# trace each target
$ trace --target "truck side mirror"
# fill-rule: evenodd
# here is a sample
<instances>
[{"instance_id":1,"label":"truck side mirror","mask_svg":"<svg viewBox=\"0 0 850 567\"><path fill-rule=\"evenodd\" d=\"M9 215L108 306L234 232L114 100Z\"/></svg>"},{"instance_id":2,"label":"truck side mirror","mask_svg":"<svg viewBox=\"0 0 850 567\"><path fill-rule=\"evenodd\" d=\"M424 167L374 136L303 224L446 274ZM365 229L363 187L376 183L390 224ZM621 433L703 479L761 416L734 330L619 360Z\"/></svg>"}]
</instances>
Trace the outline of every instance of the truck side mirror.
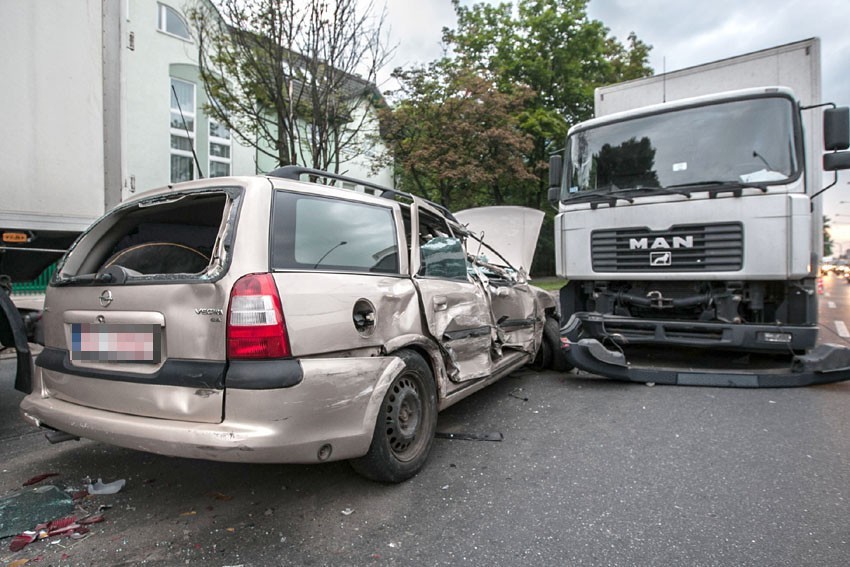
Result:
<instances>
[{"instance_id":1,"label":"truck side mirror","mask_svg":"<svg viewBox=\"0 0 850 567\"><path fill-rule=\"evenodd\" d=\"M551 155L549 163L549 187L560 187L563 168L563 158L559 155Z\"/></svg>"},{"instance_id":2,"label":"truck side mirror","mask_svg":"<svg viewBox=\"0 0 850 567\"><path fill-rule=\"evenodd\" d=\"M561 179L563 171L563 158L559 155L551 155L549 163L549 181L548 200L551 205L557 207L560 200L560 195Z\"/></svg>"},{"instance_id":3,"label":"truck side mirror","mask_svg":"<svg viewBox=\"0 0 850 567\"><path fill-rule=\"evenodd\" d=\"M826 153L823 157L823 169L826 171L834 171L850 169L850 152L846 151L840 152Z\"/></svg>"},{"instance_id":4,"label":"truck side mirror","mask_svg":"<svg viewBox=\"0 0 850 567\"><path fill-rule=\"evenodd\" d=\"M824 143L824 148L826 151L847 150L850 145L850 108L846 107L838 107L824 110L823 117Z\"/></svg>"},{"instance_id":5,"label":"truck side mirror","mask_svg":"<svg viewBox=\"0 0 850 567\"><path fill-rule=\"evenodd\" d=\"M824 109L823 118L824 150L831 152L823 155L823 170L828 171L834 171L850 169L850 152L838 150L847 150L850 145L850 108L846 107Z\"/></svg>"}]
</instances>

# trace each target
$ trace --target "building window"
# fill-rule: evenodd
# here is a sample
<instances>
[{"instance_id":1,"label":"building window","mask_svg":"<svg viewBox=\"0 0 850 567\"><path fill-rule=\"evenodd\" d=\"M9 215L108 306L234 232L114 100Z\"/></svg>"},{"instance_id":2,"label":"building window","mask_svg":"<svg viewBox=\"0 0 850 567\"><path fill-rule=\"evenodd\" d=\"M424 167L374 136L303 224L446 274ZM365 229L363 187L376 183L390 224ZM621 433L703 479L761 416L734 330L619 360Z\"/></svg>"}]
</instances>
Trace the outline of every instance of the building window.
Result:
<instances>
[{"instance_id":1,"label":"building window","mask_svg":"<svg viewBox=\"0 0 850 567\"><path fill-rule=\"evenodd\" d=\"M172 8L163 4L158 4L158 29L165 33L179 37L186 40L191 41L191 37L188 25L179 12Z\"/></svg>"},{"instance_id":2,"label":"building window","mask_svg":"<svg viewBox=\"0 0 850 567\"><path fill-rule=\"evenodd\" d=\"M195 131L195 84L172 78L171 83L170 126L170 154L171 159L170 174L171 182L179 182L194 179L193 155L192 150L194 145Z\"/></svg>"},{"instance_id":3,"label":"building window","mask_svg":"<svg viewBox=\"0 0 850 567\"><path fill-rule=\"evenodd\" d=\"M228 128L211 118L209 121L209 176L214 177L227 176L231 175L231 134Z\"/></svg>"}]
</instances>

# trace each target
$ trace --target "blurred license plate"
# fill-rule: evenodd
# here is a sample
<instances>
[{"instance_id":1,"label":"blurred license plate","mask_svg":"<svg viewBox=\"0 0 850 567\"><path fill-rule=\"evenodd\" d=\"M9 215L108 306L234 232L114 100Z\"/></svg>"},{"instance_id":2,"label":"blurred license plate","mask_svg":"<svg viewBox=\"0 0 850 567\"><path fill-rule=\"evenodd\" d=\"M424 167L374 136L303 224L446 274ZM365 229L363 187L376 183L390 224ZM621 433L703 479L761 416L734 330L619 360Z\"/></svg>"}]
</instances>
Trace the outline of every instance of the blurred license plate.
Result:
<instances>
[{"instance_id":1,"label":"blurred license plate","mask_svg":"<svg viewBox=\"0 0 850 567\"><path fill-rule=\"evenodd\" d=\"M78 323L72 325L72 360L112 362L140 362L159 363L161 359L161 329L160 325L140 324L94 324Z\"/></svg>"}]
</instances>

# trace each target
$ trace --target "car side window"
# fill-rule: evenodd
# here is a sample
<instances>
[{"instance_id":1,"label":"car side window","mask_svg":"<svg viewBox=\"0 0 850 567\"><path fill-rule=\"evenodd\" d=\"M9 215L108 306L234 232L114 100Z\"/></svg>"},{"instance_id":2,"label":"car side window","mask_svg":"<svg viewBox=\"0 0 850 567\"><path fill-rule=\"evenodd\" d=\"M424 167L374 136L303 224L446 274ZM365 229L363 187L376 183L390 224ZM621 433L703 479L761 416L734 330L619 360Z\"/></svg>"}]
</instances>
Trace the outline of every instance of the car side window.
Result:
<instances>
[{"instance_id":1,"label":"car side window","mask_svg":"<svg viewBox=\"0 0 850 567\"><path fill-rule=\"evenodd\" d=\"M466 255L462 240L453 236L447 225L443 222L420 214L420 232L419 236L421 264L418 275L424 277L433 277L467 281L467 270Z\"/></svg>"},{"instance_id":2,"label":"car side window","mask_svg":"<svg viewBox=\"0 0 850 567\"><path fill-rule=\"evenodd\" d=\"M367 272L399 274L398 247L394 220L391 209L357 202L279 191L275 195L273 215L271 263L273 269L294 269Z\"/></svg>"}]
</instances>

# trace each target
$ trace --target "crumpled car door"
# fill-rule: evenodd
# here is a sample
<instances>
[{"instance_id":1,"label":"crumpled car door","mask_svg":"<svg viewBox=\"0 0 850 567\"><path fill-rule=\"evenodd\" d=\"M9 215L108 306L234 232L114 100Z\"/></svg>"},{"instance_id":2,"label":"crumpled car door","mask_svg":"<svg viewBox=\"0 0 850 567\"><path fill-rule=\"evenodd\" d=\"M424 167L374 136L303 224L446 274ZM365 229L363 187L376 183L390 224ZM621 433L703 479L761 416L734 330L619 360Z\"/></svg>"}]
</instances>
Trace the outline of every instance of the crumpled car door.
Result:
<instances>
[{"instance_id":1,"label":"crumpled car door","mask_svg":"<svg viewBox=\"0 0 850 567\"><path fill-rule=\"evenodd\" d=\"M440 345L445 357L448 375L453 381L460 382L484 377L492 374L496 334L487 295L479 283L471 280L467 273L466 254L461 240L455 236L443 217L426 204L417 199L412 208L411 268L420 296L429 332Z\"/></svg>"}]
</instances>

